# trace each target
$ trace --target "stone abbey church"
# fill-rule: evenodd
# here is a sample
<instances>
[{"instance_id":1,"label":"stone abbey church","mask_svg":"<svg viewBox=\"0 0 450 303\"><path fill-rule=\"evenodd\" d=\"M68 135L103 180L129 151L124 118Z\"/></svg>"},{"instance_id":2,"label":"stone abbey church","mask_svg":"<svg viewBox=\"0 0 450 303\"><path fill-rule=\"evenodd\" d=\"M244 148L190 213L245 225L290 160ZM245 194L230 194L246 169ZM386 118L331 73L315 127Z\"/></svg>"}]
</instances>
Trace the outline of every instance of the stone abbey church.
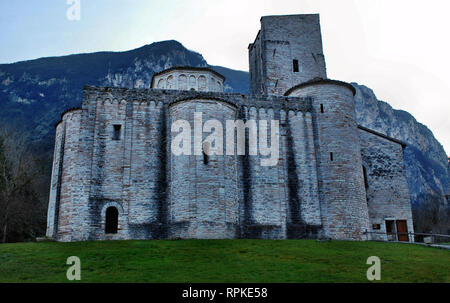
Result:
<instances>
[{"instance_id":1,"label":"stone abbey church","mask_svg":"<svg viewBox=\"0 0 450 303\"><path fill-rule=\"evenodd\" d=\"M47 236L60 241L78 241L112 239L245 238L283 239L318 238L365 240L375 239L413 241L406 232L413 232L411 207L403 160L404 143L361 126L356 123L354 100L355 90L349 83L327 79L318 15L262 16L260 29L254 42L249 45L250 95L223 93L224 77L211 69L194 67L175 67L154 74L150 90L103 87L85 87L81 108L66 110L57 126L48 216ZM237 153L176 155L171 150L172 139L177 135L172 126L174 121L185 120L195 125L195 113L201 113L202 121L217 120L225 125L228 120L279 121L279 151L275 165L263 166L260 161L268 157L260 153L254 155ZM249 144L255 134L246 122L245 149ZM266 135L272 144L278 140L269 129ZM209 133L203 132L203 140Z\"/></svg>"}]
</instances>

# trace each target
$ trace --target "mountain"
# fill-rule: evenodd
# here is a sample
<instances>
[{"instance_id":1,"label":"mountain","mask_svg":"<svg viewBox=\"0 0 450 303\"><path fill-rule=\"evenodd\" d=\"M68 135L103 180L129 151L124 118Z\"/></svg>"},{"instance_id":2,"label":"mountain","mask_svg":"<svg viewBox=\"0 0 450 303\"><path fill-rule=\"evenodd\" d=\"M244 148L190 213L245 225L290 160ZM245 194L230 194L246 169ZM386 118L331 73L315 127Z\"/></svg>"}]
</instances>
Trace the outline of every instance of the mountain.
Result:
<instances>
[{"instance_id":1,"label":"mountain","mask_svg":"<svg viewBox=\"0 0 450 303\"><path fill-rule=\"evenodd\" d=\"M151 44L127 52L103 52L56 57L42 58L34 60L0 65L0 105L2 109L0 113L0 120L15 124L26 128L30 130L35 140L51 140L54 135L54 125L59 119L62 112L69 108L79 106L82 99L83 85L106 86L115 86L137 88L149 88L153 74L173 66L187 66L204 67L209 66L205 60L200 54L187 49L179 42L171 40ZM210 66L227 78L224 91L248 93L248 73L217 66Z\"/></svg>"},{"instance_id":2,"label":"mountain","mask_svg":"<svg viewBox=\"0 0 450 303\"><path fill-rule=\"evenodd\" d=\"M404 152L405 166L412 203L415 207L426 195L432 196L444 203L445 195L450 192L449 183L448 158L443 147L435 138L430 130L424 125L418 122L412 115L405 111L393 109L388 103L378 100L373 91L367 87L356 83L352 83L356 90L355 105L358 124L406 142L407 146Z\"/></svg>"},{"instance_id":3,"label":"mountain","mask_svg":"<svg viewBox=\"0 0 450 303\"><path fill-rule=\"evenodd\" d=\"M209 66L201 54L189 50L177 41L170 40L151 44L127 52L104 52L45 58L9 64L0 65L0 121L29 129L34 141L46 143L49 150L53 148L54 125L59 119L62 112L69 108L79 106L82 98L82 90L84 85L148 88L154 73L173 66L183 66L210 67L226 77L224 91L247 94L249 90L248 73L217 66ZM444 149L427 127L418 122L407 112L393 109L388 103L378 100L372 90L364 86L353 83L357 93L355 99L358 123L364 126L404 141L409 144L405 151L405 165L413 204L417 204L424 195L432 195L442 199L449 190L448 163Z\"/></svg>"}]
</instances>

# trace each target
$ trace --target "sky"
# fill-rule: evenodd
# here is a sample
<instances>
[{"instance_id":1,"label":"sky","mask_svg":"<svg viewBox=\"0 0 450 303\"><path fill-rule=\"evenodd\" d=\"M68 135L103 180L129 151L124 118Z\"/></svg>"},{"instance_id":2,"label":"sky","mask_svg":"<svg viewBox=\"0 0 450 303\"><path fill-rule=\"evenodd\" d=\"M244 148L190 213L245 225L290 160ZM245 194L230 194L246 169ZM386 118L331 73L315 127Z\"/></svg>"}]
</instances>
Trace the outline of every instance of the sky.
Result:
<instances>
[{"instance_id":1,"label":"sky","mask_svg":"<svg viewBox=\"0 0 450 303\"><path fill-rule=\"evenodd\" d=\"M0 63L9 63L43 57L100 51L122 51L132 49L158 41L175 39L189 49L201 53L209 64L248 71L248 44L253 41L260 27L260 17L266 15L320 13L323 43L328 78L363 84L373 89L378 98L391 104L394 108L408 111L420 122L428 126L450 155L450 78L447 74L450 69L450 41L449 37L450 25L450 1L444 0L417 1L413 0L41 0L37 1L21 0L0 0ZM69 20L67 11L74 12L76 1L80 3L79 20Z\"/></svg>"}]
</instances>

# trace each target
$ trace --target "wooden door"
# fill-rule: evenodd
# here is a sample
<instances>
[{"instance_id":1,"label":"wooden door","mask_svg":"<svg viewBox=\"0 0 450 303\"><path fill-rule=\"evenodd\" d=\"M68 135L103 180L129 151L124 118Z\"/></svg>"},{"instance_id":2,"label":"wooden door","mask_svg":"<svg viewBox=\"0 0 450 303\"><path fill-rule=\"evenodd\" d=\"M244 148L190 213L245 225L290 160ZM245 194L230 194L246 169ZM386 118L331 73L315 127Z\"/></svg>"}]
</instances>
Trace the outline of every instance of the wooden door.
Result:
<instances>
[{"instance_id":1,"label":"wooden door","mask_svg":"<svg viewBox=\"0 0 450 303\"><path fill-rule=\"evenodd\" d=\"M409 242L409 238L408 234L405 234L408 232L406 220L397 220L396 223L397 230L398 236L398 241L400 241Z\"/></svg>"}]
</instances>

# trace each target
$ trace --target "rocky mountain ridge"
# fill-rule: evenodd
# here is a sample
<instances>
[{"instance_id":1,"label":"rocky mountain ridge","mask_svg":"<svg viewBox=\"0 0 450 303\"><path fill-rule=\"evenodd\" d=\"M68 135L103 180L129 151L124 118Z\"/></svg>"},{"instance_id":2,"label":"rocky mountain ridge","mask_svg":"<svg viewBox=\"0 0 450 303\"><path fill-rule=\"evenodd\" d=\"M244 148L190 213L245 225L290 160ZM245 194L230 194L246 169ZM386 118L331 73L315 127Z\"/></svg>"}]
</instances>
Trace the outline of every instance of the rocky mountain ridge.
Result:
<instances>
[{"instance_id":1,"label":"rocky mountain ridge","mask_svg":"<svg viewBox=\"0 0 450 303\"><path fill-rule=\"evenodd\" d=\"M387 102L378 100L373 91L367 87L356 83L352 83L356 90L355 105L357 120L359 124L407 143L404 153L405 161L405 165L412 203L415 204L419 202L424 195L429 194L435 196L438 201L445 202L445 196L449 191L448 158L443 147L435 138L430 130L424 125L416 120L412 115L405 111L393 109Z\"/></svg>"}]
</instances>

